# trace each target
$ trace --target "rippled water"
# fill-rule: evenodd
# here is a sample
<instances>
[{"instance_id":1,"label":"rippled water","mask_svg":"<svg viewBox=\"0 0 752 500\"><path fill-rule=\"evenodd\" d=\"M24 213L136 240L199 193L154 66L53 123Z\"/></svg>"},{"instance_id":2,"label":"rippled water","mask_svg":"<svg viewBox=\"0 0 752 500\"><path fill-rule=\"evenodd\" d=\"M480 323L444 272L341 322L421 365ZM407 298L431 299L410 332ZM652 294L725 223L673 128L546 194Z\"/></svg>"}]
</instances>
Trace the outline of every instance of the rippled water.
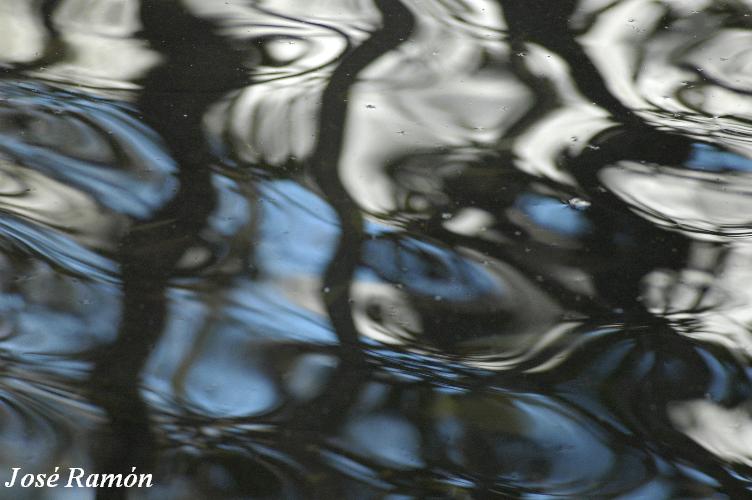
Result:
<instances>
[{"instance_id":1,"label":"rippled water","mask_svg":"<svg viewBox=\"0 0 752 500\"><path fill-rule=\"evenodd\" d=\"M7 480L12 466L43 474L59 467L85 467L89 472L146 471L154 473L154 489L123 491L4 490L0 498L297 498L506 498L731 499L752 497L752 76L752 3L736 0L0 0L0 481Z\"/></svg>"}]
</instances>

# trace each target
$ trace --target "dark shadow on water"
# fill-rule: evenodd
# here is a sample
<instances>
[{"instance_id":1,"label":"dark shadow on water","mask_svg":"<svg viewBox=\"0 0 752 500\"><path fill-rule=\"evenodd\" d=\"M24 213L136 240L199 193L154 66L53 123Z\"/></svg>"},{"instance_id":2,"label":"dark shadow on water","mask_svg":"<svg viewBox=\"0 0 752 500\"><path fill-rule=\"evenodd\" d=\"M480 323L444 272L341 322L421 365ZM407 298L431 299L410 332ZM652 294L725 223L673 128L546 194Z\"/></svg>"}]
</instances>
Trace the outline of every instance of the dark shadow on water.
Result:
<instances>
[{"instance_id":1,"label":"dark shadow on water","mask_svg":"<svg viewBox=\"0 0 752 500\"><path fill-rule=\"evenodd\" d=\"M122 315L117 340L98 352L90 380L92 399L105 410L110 423L98 445L98 472L127 473L135 466L139 471L153 471L159 443L151 428L148 410L141 394L141 373L147 359L160 338L167 321L167 288L181 256L190 248L204 245L200 234L216 204L210 169L213 160L201 131L201 121L206 108L227 92L247 82L246 70L242 66L242 60L224 38L215 34L216 27L210 22L198 19L174 2L142 1L140 14L143 25L142 35L166 60L144 78L138 104L144 122L160 134L178 167L179 188L170 201L151 218L135 223L119 244L118 258L122 279ZM101 498L111 498L112 492L102 489Z\"/></svg>"},{"instance_id":2,"label":"dark shadow on water","mask_svg":"<svg viewBox=\"0 0 752 500\"><path fill-rule=\"evenodd\" d=\"M364 219L359 207L342 184L340 162L347 122L348 98L360 72L381 56L396 48L411 35L414 25L413 14L398 0L378 0L376 4L382 19L382 25L370 34L368 39L345 56L331 76L322 96L316 145L309 161L308 173L336 212L340 227L339 239L333 256L325 271L321 293L333 329L339 341L339 364L326 393L319 397L296 418L292 419L299 428L324 430L335 428L358 395L358 389L367 378L369 370L363 345L353 320L350 291L356 271L361 264L364 239Z\"/></svg>"}]
</instances>

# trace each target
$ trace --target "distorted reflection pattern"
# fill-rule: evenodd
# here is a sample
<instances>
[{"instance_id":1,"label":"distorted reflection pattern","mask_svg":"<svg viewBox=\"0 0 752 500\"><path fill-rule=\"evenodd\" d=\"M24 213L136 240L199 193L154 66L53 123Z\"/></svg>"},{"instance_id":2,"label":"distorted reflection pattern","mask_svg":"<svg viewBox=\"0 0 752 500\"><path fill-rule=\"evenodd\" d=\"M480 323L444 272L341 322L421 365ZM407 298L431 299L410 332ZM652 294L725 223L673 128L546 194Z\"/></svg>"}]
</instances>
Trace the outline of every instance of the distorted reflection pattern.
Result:
<instances>
[{"instance_id":1,"label":"distorted reflection pattern","mask_svg":"<svg viewBox=\"0 0 752 500\"><path fill-rule=\"evenodd\" d=\"M752 10L749 3L659 0L314 0L8 0L0 3L0 429L0 481L7 481L12 467L45 474L57 466L112 473L138 468L154 474L154 488L128 491L129 498L620 498L747 498L752 490L752 214L752 51ZM41 498L35 490L17 489L12 498ZM84 492L105 499L111 490Z\"/></svg>"}]
</instances>

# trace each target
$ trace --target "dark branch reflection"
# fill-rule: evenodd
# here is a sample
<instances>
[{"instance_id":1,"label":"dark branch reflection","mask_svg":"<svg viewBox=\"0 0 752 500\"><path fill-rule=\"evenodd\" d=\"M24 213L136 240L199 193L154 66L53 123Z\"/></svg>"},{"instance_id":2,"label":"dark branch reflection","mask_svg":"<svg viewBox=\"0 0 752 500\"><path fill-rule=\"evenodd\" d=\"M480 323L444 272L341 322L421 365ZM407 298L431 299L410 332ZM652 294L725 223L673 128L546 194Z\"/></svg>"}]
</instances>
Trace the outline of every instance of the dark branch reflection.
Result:
<instances>
[{"instance_id":1,"label":"dark branch reflection","mask_svg":"<svg viewBox=\"0 0 752 500\"><path fill-rule=\"evenodd\" d=\"M120 241L117 254L122 278L123 311L117 339L98 352L91 376L92 400L105 409L111 424L100 445L100 472L128 473L133 466L147 471L154 469L157 440L151 429L147 407L141 395L141 373L149 355L158 341L166 325L167 309L167 287L177 271L176 267L181 257L193 248L206 245L200 235L216 205L210 170L213 159L201 132L201 120L207 108L226 92L245 82L239 55L224 39L214 33L216 27L211 23L197 18L173 2L147 1L140 4L140 18L143 24L142 36L161 52L166 61L143 79L138 104L144 122L160 134L168 152L177 164L179 186L171 200L150 218L135 223ZM111 493L104 489L100 493L108 498ZM185 40L184 33L191 33L191 41ZM164 25L164 19L170 19L169 27Z\"/></svg>"}]
</instances>

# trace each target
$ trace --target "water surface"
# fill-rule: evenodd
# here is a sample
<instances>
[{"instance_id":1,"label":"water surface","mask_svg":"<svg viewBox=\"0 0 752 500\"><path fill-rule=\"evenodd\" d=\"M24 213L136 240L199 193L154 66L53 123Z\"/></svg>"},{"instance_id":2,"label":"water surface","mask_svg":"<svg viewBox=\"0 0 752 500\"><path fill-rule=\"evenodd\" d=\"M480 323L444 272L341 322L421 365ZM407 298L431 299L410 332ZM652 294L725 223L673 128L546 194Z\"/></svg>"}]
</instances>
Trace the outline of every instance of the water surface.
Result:
<instances>
[{"instance_id":1,"label":"water surface","mask_svg":"<svg viewBox=\"0 0 752 500\"><path fill-rule=\"evenodd\" d=\"M0 5L0 435L0 482L16 467L45 474L55 467L84 467L91 472L151 471L156 486L150 490L77 492L75 498L263 499L562 498L672 499L747 498L752 491L752 6L743 0L1 0ZM63 498L63 490L17 490L12 498Z\"/></svg>"}]
</instances>

